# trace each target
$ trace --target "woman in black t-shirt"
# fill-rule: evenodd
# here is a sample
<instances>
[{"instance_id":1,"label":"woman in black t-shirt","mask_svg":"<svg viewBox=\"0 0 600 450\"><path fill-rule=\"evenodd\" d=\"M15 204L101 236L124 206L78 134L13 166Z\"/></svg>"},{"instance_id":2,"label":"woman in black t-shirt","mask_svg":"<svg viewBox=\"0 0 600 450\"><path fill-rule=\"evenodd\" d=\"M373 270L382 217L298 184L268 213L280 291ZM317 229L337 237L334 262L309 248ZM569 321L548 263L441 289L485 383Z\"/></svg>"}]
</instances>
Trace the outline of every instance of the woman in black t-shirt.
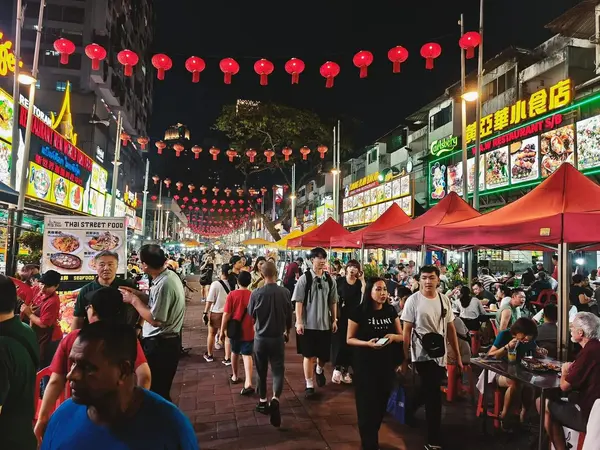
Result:
<instances>
[{"instance_id":1,"label":"woman in black t-shirt","mask_svg":"<svg viewBox=\"0 0 600 450\"><path fill-rule=\"evenodd\" d=\"M347 264L345 272L345 277L340 277L336 280L336 284L339 298L338 332L332 335L332 361L335 368L332 377L332 382L338 384L342 382L349 384L353 382L348 370L352 363L352 352L346 341L347 336L348 322L351 312L355 310L360 305L363 290L364 282L360 264L357 260L350 260Z\"/></svg>"},{"instance_id":2,"label":"woman in black t-shirt","mask_svg":"<svg viewBox=\"0 0 600 450\"><path fill-rule=\"evenodd\" d=\"M356 403L359 429L363 450L379 449L378 434L386 409L388 399L392 389L397 359L395 354L401 354L402 331L400 321L394 308L388 302L388 294L385 280L381 278L370 278L366 284L365 293L362 304L351 314L348 322L347 343L353 347L354 353L353 365Z\"/></svg>"}]
</instances>

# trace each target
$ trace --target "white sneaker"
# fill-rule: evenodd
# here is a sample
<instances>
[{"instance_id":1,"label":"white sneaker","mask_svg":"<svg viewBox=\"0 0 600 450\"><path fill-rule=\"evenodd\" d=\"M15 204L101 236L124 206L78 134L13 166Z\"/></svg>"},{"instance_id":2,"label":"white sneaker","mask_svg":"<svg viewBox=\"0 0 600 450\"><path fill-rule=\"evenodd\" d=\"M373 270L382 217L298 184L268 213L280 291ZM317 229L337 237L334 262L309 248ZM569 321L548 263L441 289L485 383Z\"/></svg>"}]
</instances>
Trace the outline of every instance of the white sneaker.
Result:
<instances>
[{"instance_id":1,"label":"white sneaker","mask_svg":"<svg viewBox=\"0 0 600 450\"><path fill-rule=\"evenodd\" d=\"M333 371L332 380L332 382L336 384L340 384L342 379L342 372L336 369L336 370Z\"/></svg>"},{"instance_id":2,"label":"white sneaker","mask_svg":"<svg viewBox=\"0 0 600 450\"><path fill-rule=\"evenodd\" d=\"M215 342L214 346L215 350L219 350L223 348L222 347L218 342L219 341Z\"/></svg>"},{"instance_id":3,"label":"white sneaker","mask_svg":"<svg viewBox=\"0 0 600 450\"><path fill-rule=\"evenodd\" d=\"M352 384L353 380L351 375L349 373L345 373L343 377L342 378L342 382L345 384Z\"/></svg>"}]
</instances>

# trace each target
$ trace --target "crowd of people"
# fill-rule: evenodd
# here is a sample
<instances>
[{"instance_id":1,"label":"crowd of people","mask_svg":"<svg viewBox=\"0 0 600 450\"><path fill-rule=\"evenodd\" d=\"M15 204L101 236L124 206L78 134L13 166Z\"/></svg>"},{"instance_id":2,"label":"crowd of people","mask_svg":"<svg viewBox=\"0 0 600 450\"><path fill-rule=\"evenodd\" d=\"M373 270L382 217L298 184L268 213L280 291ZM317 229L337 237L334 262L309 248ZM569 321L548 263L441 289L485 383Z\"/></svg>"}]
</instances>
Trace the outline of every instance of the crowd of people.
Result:
<instances>
[{"instance_id":1,"label":"crowd of people","mask_svg":"<svg viewBox=\"0 0 600 450\"><path fill-rule=\"evenodd\" d=\"M365 278L362 265L356 260L329 263L327 251L317 247L278 271L275 257L218 251L189 255L190 263L199 274L207 335L205 363L215 363L214 349L224 349L223 365L231 367L230 384L240 386L240 396L257 396L256 411L267 416L274 427L281 427L280 399L284 382L286 345L295 330L296 351L303 358L304 398L315 400L327 383L353 385L362 449L379 449L378 435L391 394L412 369L420 381L405 404L406 423L414 426L417 409L425 407L427 450L442 449L442 388L449 366L461 371L470 363L472 336L476 336L487 357L500 359L557 356L557 305L550 302L537 309L532 303L542 292L556 289L553 276L538 266L525 272L519 280L513 272L500 279L483 267L475 281L450 281L444 264L418 267L413 263L389 267L384 276ZM135 258L135 265L151 280L146 291L117 277L118 255L104 251L95 256L97 278L79 291L74 311L73 331L63 337L58 323L60 274L50 270L42 274L32 266L22 268L20 283L0 276L0 436L8 449L111 448L199 448L190 421L171 403L170 391L182 352L181 335L186 306L182 264L155 245L146 245ZM580 391L580 401L548 400L544 425L557 450L566 449L562 425L584 432L594 402L600 398L600 326L593 287L598 273L586 277L576 272L571 289L571 338L579 351L576 361L562 366L561 389ZM532 391L511 378L492 374L487 380L481 376L477 387L490 382L506 390L499 419L505 431L526 420L528 412L540 406ZM36 371L47 368L47 375L37 387ZM272 393L268 393L267 380L269 369L272 376ZM55 406L63 396L70 396L55 412Z\"/></svg>"}]
</instances>

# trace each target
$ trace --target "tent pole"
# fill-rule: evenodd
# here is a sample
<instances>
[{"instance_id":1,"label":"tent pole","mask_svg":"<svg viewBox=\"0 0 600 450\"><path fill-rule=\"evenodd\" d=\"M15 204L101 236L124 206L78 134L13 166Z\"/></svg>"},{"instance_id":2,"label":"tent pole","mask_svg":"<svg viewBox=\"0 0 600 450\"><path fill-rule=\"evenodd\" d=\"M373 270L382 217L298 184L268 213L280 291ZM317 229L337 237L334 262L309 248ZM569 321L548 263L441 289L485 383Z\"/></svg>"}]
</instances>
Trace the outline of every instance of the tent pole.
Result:
<instances>
[{"instance_id":1,"label":"tent pole","mask_svg":"<svg viewBox=\"0 0 600 450\"><path fill-rule=\"evenodd\" d=\"M424 266L426 261L426 257L427 247L425 244L422 244L420 254L421 252L420 259L420 266Z\"/></svg>"},{"instance_id":2,"label":"tent pole","mask_svg":"<svg viewBox=\"0 0 600 450\"><path fill-rule=\"evenodd\" d=\"M558 357L560 361L567 361L569 355L570 329L569 314L570 306L569 295L570 273L570 258L568 244L562 243L558 245L558 284L559 288L558 299L558 334L557 339L559 352Z\"/></svg>"}]
</instances>

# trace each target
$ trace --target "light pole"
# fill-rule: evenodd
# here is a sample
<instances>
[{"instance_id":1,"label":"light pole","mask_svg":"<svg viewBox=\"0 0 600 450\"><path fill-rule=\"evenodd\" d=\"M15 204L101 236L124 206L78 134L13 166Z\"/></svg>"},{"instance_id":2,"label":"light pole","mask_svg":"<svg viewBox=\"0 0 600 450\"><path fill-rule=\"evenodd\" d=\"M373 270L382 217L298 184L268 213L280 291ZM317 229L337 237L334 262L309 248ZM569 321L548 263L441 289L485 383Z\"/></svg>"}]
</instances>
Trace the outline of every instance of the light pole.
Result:
<instances>
[{"instance_id":1,"label":"light pole","mask_svg":"<svg viewBox=\"0 0 600 450\"><path fill-rule=\"evenodd\" d=\"M143 236L146 236L146 223L147 205L148 189L149 167L149 158L146 158L146 162L145 173L143 197L142 214L142 232Z\"/></svg>"},{"instance_id":2,"label":"light pole","mask_svg":"<svg viewBox=\"0 0 600 450\"><path fill-rule=\"evenodd\" d=\"M475 173L474 191L473 200L473 207L475 210L479 210L479 181L480 163L481 119L481 112L482 106L481 95L478 96L476 107L476 130L475 153L475 159L474 163ZM484 27L484 0L480 0L480 29L479 27L480 41L478 55L477 89L477 93L482 93L483 54L483 45L484 41L483 37Z\"/></svg>"},{"instance_id":3,"label":"light pole","mask_svg":"<svg viewBox=\"0 0 600 450\"><path fill-rule=\"evenodd\" d=\"M116 195L118 179L120 160L121 139L120 136L122 129L122 115L121 111L118 112L117 127L116 140L114 158L113 165L112 184L112 188L111 207L110 209L112 217L115 217L116 199Z\"/></svg>"},{"instance_id":4,"label":"light pole","mask_svg":"<svg viewBox=\"0 0 600 450\"><path fill-rule=\"evenodd\" d=\"M18 239L21 232L24 212L28 175L28 170L33 118L33 111L35 102L36 84L36 80L38 75L39 59L42 32L43 18L45 7L45 0L40 1L33 63L32 72L30 77L26 77L21 74L17 77L17 82L25 84L29 83L29 106L27 116L24 145L23 158L21 162L21 177L18 192L19 190L16 221L12 230L10 230L12 238L10 248L10 258L7 262L6 273L12 274L16 273L18 246ZM17 140L12 143L11 155L16 145L18 154L19 141L18 134L13 127L13 135L17 133ZM14 118L14 122L19 122L18 107L17 110L13 110ZM15 181L16 179L16 169L15 171ZM18 68L18 60L16 65Z\"/></svg>"},{"instance_id":5,"label":"light pole","mask_svg":"<svg viewBox=\"0 0 600 450\"><path fill-rule=\"evenodd\" d=\"M290 197L291 203L291 222L290 231L294 230L295 225L296 213L296 166L297 165L293 164L292 169L291 193Z\"/></svg>"}]
</instances>

